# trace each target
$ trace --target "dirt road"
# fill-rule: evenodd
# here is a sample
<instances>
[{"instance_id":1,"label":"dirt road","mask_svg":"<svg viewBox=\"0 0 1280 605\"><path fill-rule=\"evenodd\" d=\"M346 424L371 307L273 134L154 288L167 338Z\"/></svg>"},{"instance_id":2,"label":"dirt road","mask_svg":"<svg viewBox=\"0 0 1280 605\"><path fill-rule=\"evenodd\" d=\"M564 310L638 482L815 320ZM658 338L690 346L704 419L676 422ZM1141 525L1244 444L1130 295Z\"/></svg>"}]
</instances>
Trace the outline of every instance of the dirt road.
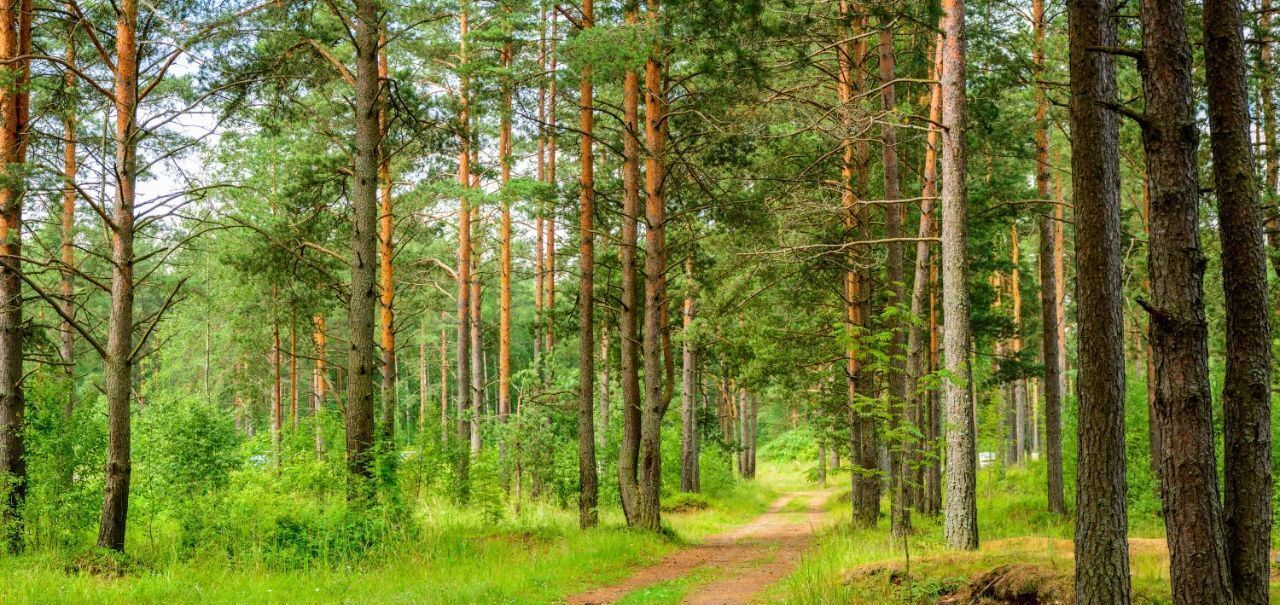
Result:
<instances>
[{"instance_id":1,"label":"dirt road","mask_svg":"<svg viewBox=\"0 0 1280 605\"><path fill-rule=\"evenodd\" d=\"M708 568L713 576L710 582L695 587L682 602L687 605L736 605L749 603L795 567L822 520L822 507L831 492L789 492L774 502L768 511L751 522L724 533L710 537L700 544L674 552L655 565L638 570L622 582L570 597L566 605L603 605L617 602L631 592L662 582L678 579L696 570ZM798 512L787 511L792 502L805 502L804 510Z\"/></svg>"}]
</instances>

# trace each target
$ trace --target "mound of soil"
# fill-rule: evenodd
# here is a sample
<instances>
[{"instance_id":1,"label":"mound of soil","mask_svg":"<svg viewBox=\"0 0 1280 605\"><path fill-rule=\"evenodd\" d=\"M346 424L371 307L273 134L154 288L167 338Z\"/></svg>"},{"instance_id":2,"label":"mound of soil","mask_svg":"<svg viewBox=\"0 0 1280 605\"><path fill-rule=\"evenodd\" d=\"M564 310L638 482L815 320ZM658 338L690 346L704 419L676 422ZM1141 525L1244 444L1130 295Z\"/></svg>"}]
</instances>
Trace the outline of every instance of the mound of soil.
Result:
<instances>
[{"instance_id":1,"label":"mound of soil","mask_svg":"<svg viewBox=\"0 0 1280 605\"><path fill-rule=\"evenodd\" d=\"M1025 564L1016 564L997 567L975 579L967 585L938 601L939 605L1075 605L1073 578L1061 571L1046 569L1038 566Z\"/></svg>"}]
</instances>

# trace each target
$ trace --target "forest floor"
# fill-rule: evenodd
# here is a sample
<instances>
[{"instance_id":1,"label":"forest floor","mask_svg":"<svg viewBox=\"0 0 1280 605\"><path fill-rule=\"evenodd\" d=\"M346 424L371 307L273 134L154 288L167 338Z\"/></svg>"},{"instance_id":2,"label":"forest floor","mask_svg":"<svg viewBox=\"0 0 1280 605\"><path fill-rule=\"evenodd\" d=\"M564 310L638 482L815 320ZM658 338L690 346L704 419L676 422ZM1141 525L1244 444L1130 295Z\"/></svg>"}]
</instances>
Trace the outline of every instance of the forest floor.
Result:
<instances>
[{"instance_id":1,"label":"forest floor","mask_svg":"<svg viewBox=\"0 0 1280 605\"><path fill-rule=\"evenodd\" d=\"M779 497L764 514L752 521L726 532L708 537L700 543L674 552L653 565L641 568L622 581L570 597L566 605L599 605L626 602L629 595L636 595L632 601L642 600L644 591L661 591L665 586L697 584L685 593L680 603L691 605L724 605L748 603L794 569L816 533L825 523L824 507L833 492L827 491L801 491L786 493Z\"/></svg>"}]
</instances>

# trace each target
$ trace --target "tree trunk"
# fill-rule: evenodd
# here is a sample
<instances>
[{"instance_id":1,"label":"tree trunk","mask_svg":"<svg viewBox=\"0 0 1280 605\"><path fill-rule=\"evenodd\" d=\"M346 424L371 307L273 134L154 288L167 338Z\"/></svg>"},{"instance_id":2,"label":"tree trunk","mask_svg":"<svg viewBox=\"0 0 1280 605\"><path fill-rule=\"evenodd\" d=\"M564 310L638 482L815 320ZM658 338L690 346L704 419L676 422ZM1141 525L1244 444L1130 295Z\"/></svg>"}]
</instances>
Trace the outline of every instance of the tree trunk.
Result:
<instances>
[{"instance_id":1,"label":"tree trunk","mask_svg":"<svg viewBox=\"0 0 1280 605\"><path fill-rule=\"evenodd\" d=\"M906 305L904 278L904 246L902 242L903 206L894 202L900 198L896 122L887 118L882 125L884 199L891 203L885 204L887 245L886 276L892 297L888 305ZM907 500L910 468L910 452L913 446L909 437L901 436L899 443L890 443L891 524L894 536L901 536L910 531L910 506ZM895 62L893 32L886 27L889 23L882 23L878 41L881 106L886 115L892 116L896 110ZM907 407L907 375L895 362L889 372L890 425L893 429L912 422ZM892 331L889 352L893 359L900 359L906 354L905 327L899 319L893 319L887 327ZM895 431L899 435L905 435L904 431Z\"/></svg>"},{"instance_id":2,"label":"tree trunk","mask_svg":"<svg viewBox=\"0 0 1280 605\"><path fill-rule=\"evenodd\" d=\"M641 420L641 397L639 383L639 335L637 322L638 310L637 289L638 221L640 210L640 156L638 107L640 92L638 73L628 69L624 75L623 93L624 131L623 199L621 237L619 252L621 271L621 293L619 323L620 339L620 385L622 392L623 433L620 445L618 466L620 498L628 526L636 526L639 522L639 498L638 469ZM639 23L639 0L628 0L625 20L630 26Z\"/></svg>"},{"instance_id":3,"label":"tree trunk","mask_svg":"<svg viewBox=\"0 0 1280 605\"><path fill-rule=\"evenodd\" d=\"M460 446L469 442L469 412L471 381L470 351L471 341L471 318L470 289L472 263L470 186L471 182L470 151L471 140L470 127L470 105L469 76L463 70L460 83L458 120L460 152L457 180L462 190L459 209L457 322L455 383L456 387L456 438ZM467 38L469 34L467 6L465 0L460 6L458 15L460 32L459 63L465 68L468 59ZM462 455L460 462L463 467L460 471L465 478L467 459Z\"/></svg>"},{"instance_id":4,"label":"tree trunk","mask_svg":"<svg viewBox=\"0 0 1280 605\"><path fill-rule=\"evenodd\" d=\"M942 188L941 209L943 306L945 318L944 343L947 377L942 381L949 431L947 436L946 501L944 531L947 545L952 548L972 550L978 548L978 529L977 525L974 404L967 387L971 377L968 359L970 336L966 251L967 243L967 205L965 130L965 103L966 86L964 0L943 0L942 32L944 40L941 86L942 101L941 110L943 134L941 172Z\"/></svg>"},{"instance_id":5,"label":"tree trunk","mask_svg":"<svg viewBox=\"0 0 1280 605\"><path fill-rule=\"evenodd\" d=\"M910 459L915 468L911 475L915 483L913 500L917 509L928 514L927 497L927 466L931 463L929 454L934 447L929 436L927 394L920 392L921 380L926 373L925 326L919 321L912 321L908 327L907 362L907 381L910 413L924 439L917 446ZM939 130L932 126L927 131L922 180L920 223L918 227L912 292L910 306L911 318L925 320L927 294L931 293L929 275L931 264L931 244L927 239L932 235L937 194L937 154ZM932 84L929 88L928 115L931 125L940 122L940 87ZM930 79L937 81L941 65L942 37L937 35L933 63L930 70Z\"/></svg>"},{"instance_id":6,"label":"tree trunk","mask_svg":"<svg viewBox=\"0 0 1280 605\"><path fill-rule=\"evenodd\" d=\"M1021 331L1022 327L1022 314L1020 280L1020 243L1016 219L1011 226L1010 235L1012 269L1009 277L1010 281L1009 285L1012 301L1013 336L1010 343L1010 352L1015 362L1020 364L1022 347ZM1030 440L1027 429L1027 422L1029 415L1027 407L1026 382L1019 367L1019 375L1012 384L1013 403L1016 429L1015 436L1015 444L1018 462L1025 462Z\"/></svg>"},{"instance_id":7,"label":"tree trunk","mask_svg":"<svg viewBox=\"0 0 1280 605\"><path fill-rule=\"evenodd\" d=\"M104 498L97 541L97 547L122 551L125 545L131 465L130 405L133 379L133 365L134 235L134 211L137 159L138 44L137 39L138 6L135 0L121 0L117 12L117 47L114 108L116 117L115 156L116 202L111 221L111 252L112 256L111 309L108 321L108 340L104 362L104 372L108 419L107 462L104 478Z\"/></svg>"},{"instance_id":8,"label":"tree trunk","mask_svg":"<svg viewBox=\"0 0 1280 605\"><path fill-rule=\"evenodd\" d=\"M449 400L448 383L448 358L447 354L448 348L447 338L448 334L447 323L447 313L442 312L439 345L440 391L439 395L440 411L440 438L442 444L447 444L449 440L449 430L448 407Z\"/></svg>"},{"instance_id":9,"label":"tree trunk","mask_svg":"<svg viewBox=\"0 0 1280 605\"><path fill-rule=\"evenodd\" d=\"M1207 322L1204 311L1203 276L1205 262L1199 242L1199 190L1196 155L1199 137L1192 94L1192 54L1188 40L1182 0L1144 0L1141 13L1145 56L1142 71L1147 121L1142 125L1151 195L1151 233L1148 264L1152 285L1150 304L1152 349L1156 370L1156 417L1167 443L1179 444L1162 450L1162 495L1171 560L1170 575L1174 604L1229 604L1234 601L1225 556L1214 447L1211 388L1208 373Z\"/></svg>"},{"instance_id":10,"label":"tree trunk","mask_svg":"<svg viewBox=\"0 0 1280 605\"><path fill-rule=\"evenodd\" d=\"M356 47L354 184L352 194L353 219L350 303L348 313L349 339L346 414L346 444L348 469L352 476L349 492L350 497L364 497L370 488L362 484L373 477L374 416L373 397L374 348L373 330L377 291L374 276L377 253L377 199L380 134L378 119L379 92L378 63L379 8L376 0L357 0L355 5Z\"/></svg>"},{"instance_id":11,"label":"tree trunk","mask_svg":"<svg viewBox=\"0 0 1280 605\"><path fill-rule=\"evenodd\" d=\"M64 417L68 419L72 415L76 401L75 382L75 329L70 320L76 317L76 309L73 299L75 291L74 279L75 257L75 211L77 196L76 182L78 170L77 145L77 117L74 108L67 108L63 119L64 155L63 176L64 182L61 215L61 262L63 266L60 285L60 302L65 316L60 325L60 357L68 383L68 391L64 409ZM69 66L76 66L76 43L75 36L78 24L69 25L64 59ZM74 95L78 77L68 70L64 77L64 87L68 94Z\"/></svg>"},{"instance_id":12,"label":"tree trunk","mask_svg":"<svg viewBox=\"0 0 1280 605\"><path fill-rule=\"evenodd\" d=\"M681 446L681 492L698 492L696 477L699 463L697 456L698 431L695 404L696 349L693 340L693 326L696 310L696 293L693 277L693 255L689 254L684 261L684 266L686 281L686 294L683 304L683 320L681 394L681 411L682 423Z\"/></svg>"},{"instance_id":13,"label":"tree trunk","mask_svg":"<svg viewBox=\"0 0 1280 605\"><path fill-rule=\"evenodd\" d=\"M504 78L500 94L501 98L499 144L501 189L501 230L498 357L498 414L500 422L506 423L511 411L510 381L511 377L511 315L512 229L510 184L512 155L512 104L513 92L511 78ZM514 48L511 39L503 44L500 61L503 67L509 69L514 59Z\"/></svg>"},{"instance_id":14,"label":"tree trunk","mask_svg":"<svg viewBox=\"0 0 1280 605\"><path fill-rule=\"evenodd\" d=\"M379 220L378 252L380 263L379 274L380 342L382 353L380 368L381 374L381 410L380 429L388 452L395 449L395 419L397 408L396 375L396 358L394 316L395 285L393 271L394 245L394 217L390 155L380 144L378 175L381 186ZM390 77L386 49L386 34L382 33L377 66L380 81ZM384 140L390 126L385 98L380 98L378 105L380 140Z\"/></svg>"},{"instance_id":15,"label":"tree trunk","mask_svg":"<svg viewBox=\"0 0 1280 605\"><path fill-rule=\"evenodd\" d=\"M297 431L300 412L299 408L300 398L297 346L297 329L296 314L291 307L290 314L289 341L289 356L290 411L291 430Z\"/></svg>"},{"instance_id":16,"label":"tree trunk","mask_svg":"<svg viewBox=\"0 0 1280 605\"><path fill-rule=\"evenodd\" d=\"M1280 187L1280 150L1277 146L1275 99L1274 47L1273 6L1271 0L1261 0L1255 36L1259 46L1258 63L1254 70L1257 74L1262 118L1260 130L1265 148L1262 205L1270 210L1266 220L1266 237L1270 252L1273 270L1280 278L1280 214L1275 207L1277 191Z\"/></svg>"},{"instance_id":17,"label":"tree trunk","mask_svg":"<svg viewBox=\"0 0 1280 605\"><path fill-rule=\"evenodd\" d=\"M0 511L0 547L18 551L22 545L21 507L28 490L25 443L25 401L23 393L23 335L22 330L21 247L23 184L21 177L10 175L0 190L0 482L5 500ZM7 62L11 80L0 93L0 155L5 167L18 167L25 163L26 135L29 93L27 89L30 73L30 34L31 8L29 0L6 2L0 10L0 57Z\"/></svg>"},{"instance_id":18,"label":"tree trunk","mask_svg":"<svg viewBox=\"0 0 1280 605\"><path fill-rule=\"evenodd\" d=\"M1070 110L1072 177L1076 211L1077 306L1079 327L1078 438L1075 549L1075 586L1078 605L1127 605L1131 600L1128 558L1124 431L1124 373L1118 146L1118 129L1115 115L1103 105L1117 100L1114 58L1091 47L1116 45L1112 0L1069 0Z\"/></svg>"},{"instance_id":19,"label":"tree trunk","mask_svg":"<svg viewBox=\"0 0 1280 605\"><path fill-rule=\"evenodd\" d=\"M481 420L483 415L484 391L484 379L482 319L482 287L480 273L480 239L477 235L484 231L477 228L472 235L470 256L471 266L469 303L470 307L470 399L469 426L470 452L473 456L479 453L482 447L481 432ZM479 204L472 207L472 226L478 225L480 219ZM472 153L471 164L476 165L478 146L473 139L471 147ZM471 188L479 191L478 176L472 179ZM476 129L472 129L473 137Z\"/></svg>"},{"instance_id":20,"label":"tree trunk","mask_svg":"<svg viewBox=\"0 0 1280 605\"><path fill-rule=\"evenodd\" d=\"M881 480L878 474L878 448L874 416L864 411L858 403L858 389L863 378L857 348L852 342L855 333L865 325L863 284L865 277L859 269L857 254L851 247L846 255L843 293L845 312L846 336L851 342L845 353L846 395L850 421L852 516L854 524L865 527L874 526L878 518ZM842 125L852 133L856 99L865 89L865 72L862 66L865 62L866 44L860 33L865 29L865 16L854 19L850 39L835 46L838 69L837 82L840 103L850 107L841 113ZM841 141L841 201L846 238L858 238L866 232L865 213L858 204L858 188L864 187L866 159L866 147L849 137ZM842 18L853 18L850 5L843 1L838 5Z\"/></svg>"},{"instance_id":21,"label":"tree trunk","mask_svg":"<svg viewBox=\"0 0 1280 605\"><path fill-rule=\"evenodd\" d=\"M327 337L326 320L323 314L316 314L313 319L314 331L315 360L314 365L314 390L312 408L315 425L315 451L317 460L322 460L324 448L323 425L321 415L325 405L328 384L327 363Z\"/></svg>"},{"instance_id":22,"label":"tree trunk","mask_svg":"<svg viewBox=\"0 0 1280 605\"><path fill-rule=\"evenodd\" d=\"M1067 515L1064 491L1061 412L1064 393L1062 378L1063 368L1059 338L1059 313L1058 282L1065 277L1059 273L1055 254L1058 248L1057 213L1059 208L1056 204L1039 220L1039 255L1041 315L1042 359L1045 369L1044 379L1045 443L1048 511L1058 515ZM1033 0L1032 11L1034 45L1033 62L1037 76L1036 101L1036 189L1038 199L1052 200L1052 174L1049 162L1048 94L1045 79L1045 41L1047 25L1045 13L1045 0Z\"/></svg>"},{"instance_id":23,"label":"tree trunk","mask_svg":"<svg viewBox=\"0 0 1280 605\"><path fill-rule=\"evenodd\" d=\"M644 325L642 345L643 352L645 396L641 414L638 469L639 489L636 526L651 531L660 531L661 445L661 423L670 402L668 385L665 380L664 347L666 327L664 323L666 267L666 190L667 102L663 42L657 41L651 50L645 69L645 147L646 151L645 182L645 210ZM656 32L660 20L660 0L647 0L647 18Z\"/></svg>"},{"instance_id":24,"label":"tree trunk","mask_svg":"<svg viewBox=\"0 0 1280 605\"><path fill-rule=\"evenodd\" d=\"M595 365L594 312L594 184L592 67L587 64L582 67L580 81L580 218L579 347L578 414L579 481L579 523L582 528L594 527L598 521L598 482L595 447L594 392ZM582 0L581 25L584 31L593 26L593 0Z\"/></svg>"},{"instance_id":25,"label":"tree trunk","mask_svg":"<svg viewBox=\"0 0 1280 605\"><path fill-rule=\"evenodd\" d=\"M1266 605L1269 601L1269 559L1271 520L1270 326L1268 318L1266 252L1259 195L1255 185L1255 166L1251 146L1245 62L1240 6L1235 0L1206 0L1204 4L1205 62L1215 193L1218 200L1226 313L1226 337L1227 365L1223 391L1225 484L1225 543L1232 546L1226 551L1234 593L1240 605Z\"/></svg>"}]
</instances>

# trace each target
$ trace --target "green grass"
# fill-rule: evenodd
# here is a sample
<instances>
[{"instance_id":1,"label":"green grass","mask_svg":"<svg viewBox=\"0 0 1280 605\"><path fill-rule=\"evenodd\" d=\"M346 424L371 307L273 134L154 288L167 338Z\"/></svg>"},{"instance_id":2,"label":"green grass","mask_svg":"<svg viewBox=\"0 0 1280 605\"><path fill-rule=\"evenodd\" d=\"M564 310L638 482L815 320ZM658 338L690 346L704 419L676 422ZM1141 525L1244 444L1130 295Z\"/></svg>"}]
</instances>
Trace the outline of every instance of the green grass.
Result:
<instances>
[{"instance_id":1,"label":"green grass","mask_svg":"<svg viewBox=\"0 0 1280 605\"><path fill-rule=\"evenodd\" d=\"M1046 513L1042 468L985 470L979 473L978 498L981 549L975 553L960 553L943 548L942 517L913 516L915 531L906 542L890 540L887 524L887 501L878 527L852 530L845 521L822 533L795 571L771 589L769 601L789 605L816 605L832 603L859 605L934 603L940 591L956 587L1000 565L1026 563L1069 578L1074 572L1071 517L1062 518ZM1161 541L1152 538L1163 538L1163 526L1158 518L1131 517L1131 569L1135 603L1168 603L1169 597L1167 554ZM840 520L848 519L847 487L829 501L828 510ZM886 575L870 571L890 568L900 575L891 583ZM847 485L848 475L828 481L830 485ZM1280 596L1280 584L1273 584L1273 594Z\"/></svg>"},{"instance_id":2,"label":"green grass","mask_svg":"<svg viewBox=\"0 0 1280 605\"><path fill-rule=\"evenodd\" d=\"M315 562L307 568L286 571L257 562L233 563L218 553L203 553L191 558L157 555L164 550L164 527L157 530L160 540L146 535L150 530L134 527L137 552L148 553L120 578L70 571L85 553L39 552L19 557L0 557L0 604L92 605L203 604L218 605L411 603L420 604L506 604L553 603L573 593L621 580L634 568L653 562L675 549L747 521L764 511L777 492L767 478L756 483L742 482L708 500L706 509L679 513L664 513L665 535L626 530L619 510L603 510L600 528L584 532L576 528L576 512L545 505L525 505L519 513L509 510L507 518L495 524L481 511L459 507L442 499L423 502L416 514L421 531L404 534L401 542L381 546L374 554L354 562ZM673 602L703 578L694 576L655 587L635 597L640 605Z\"/></svg>"},{"instance_id":3,"label":"green grass","mask_svg":"<svg viewBox=\"0 0 1280 605\"><path fill-rule=\"evenodd\" d=\"M616 605L675 605L679 603L695 588L711 580L716 575L706 568L700 568L682 577L667 581L660 582L651 586L634 591L619 601Z\"/></svg>"}]
</instances>

